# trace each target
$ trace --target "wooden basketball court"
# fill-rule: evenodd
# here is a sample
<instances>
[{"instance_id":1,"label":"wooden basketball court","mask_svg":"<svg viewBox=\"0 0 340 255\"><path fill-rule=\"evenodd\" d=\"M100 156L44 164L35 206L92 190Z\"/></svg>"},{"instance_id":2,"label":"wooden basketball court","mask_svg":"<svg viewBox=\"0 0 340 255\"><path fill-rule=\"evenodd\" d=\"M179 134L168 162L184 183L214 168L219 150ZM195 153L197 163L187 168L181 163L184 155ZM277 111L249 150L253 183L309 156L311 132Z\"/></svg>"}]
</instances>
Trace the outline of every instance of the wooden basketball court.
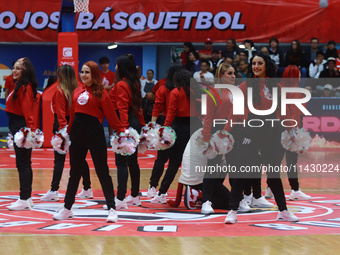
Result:
<instances>
[{"instance_id":1,"label":"wooden basketball court","mask_svg":"<svg viewBox=\"0 0 340 255\"><path fill-rule=\"evenodd\" d=\"M182 222L189 231L184 235L174 233L170 234L156 233L146 236L142 233L135 232L131 235L120 235L118 228L114 235L109 234L99 235L95 232L89 234L78 230L77 234L50 233L46 234L38 234L34 232L16 230L11 232L5 230L10 229L0 225L0 239L1 249L0 254L140 254L338 254L340 239L339 225L335 222L332 228L319 228L323 231L306 232L307 234L297 234L293 231L282 231L274 230L273 235L265 233L266 229L260 228L249 229L245 227L258 220L255 214L245 218L239 217L239 222L232 226L223 224L225 216L217 218L214 223L214 232L203 223L195 222ZM32 161L34 170L33 193L49 190L52 177L53 157L53 150L45 149L41 151L33 151ZM339 199L333 202L332 211L339 214L340 203L340 179L333 177L329 178L303 178L300 182L301 187L306 194L312 193L321 196L332 195L332 199ZM0 194L10 193L18 196L18 175L14 163L14 151L6 149L0 149ZM154 151L141 156L141 190L146 191L154 159ZM338 152L331 152L313 151L301 156L298 162L312 162L310 158L317 158L319 163L338 161ZM11 212L4 206L0 206L0 224L10 215L22 220L28 215L29 211ZM92 189L101 191L101 187L90 162L91 172ZM109 165L115 188L117 183L115 166L110 152ZM65 191L68 178L69 167L68 162L62 178L60 190ZM271 219L270 224L276 224L276 212L268 215ZM133 225L135 223L125 221L121 217L117 224ZM287 224L305 228L307 219L302 219L300 225L294 224ZM288 180L284 178L283 183L288 195L289 193ZM177 186L178 175L171 188L172 195ZM49 224L56 224L49 215L44 222ZM101 225L107 225L104 219L100 219ZM71 224L76 221L70 220L66 222ZM265 180L263 180L263 191L265 186ZM293 206L295 201L287 204ZM39 200L34 204L39 206ZM197 216L201 210L196 210ZM63 199L59 203L62 207ZM142 223L143 227L149 223ZM238 232L241 228L243 233ZM312 223L309 219L308 224Z\"/></svg>"}]
</instances>

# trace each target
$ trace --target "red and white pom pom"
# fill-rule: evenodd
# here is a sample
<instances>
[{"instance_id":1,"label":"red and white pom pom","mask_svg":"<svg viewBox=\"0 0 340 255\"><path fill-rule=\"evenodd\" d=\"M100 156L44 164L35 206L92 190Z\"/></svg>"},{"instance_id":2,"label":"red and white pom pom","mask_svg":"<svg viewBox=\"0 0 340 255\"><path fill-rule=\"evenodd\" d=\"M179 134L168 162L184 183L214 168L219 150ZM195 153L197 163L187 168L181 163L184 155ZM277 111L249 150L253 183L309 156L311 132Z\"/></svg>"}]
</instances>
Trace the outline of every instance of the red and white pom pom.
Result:
<instances>
[{"instance_id":1,"label":"red and white pom pom","mask_svg":"<svg viewBox=\"0 0 340 255\"><path fill-rule=\"evenodd\" d=\"M157 150L165 150L173 146L177 138L176 133L171 127L164 126L160 126L150 130L152 138L150 141L151 146Z\"/></svg>"},{"instance_id":2,"label":"red and white pom pom","mask_svg":"<svg viewBox=\"0 0 340 255\"><path fill-rule=\"evenodd\" d=\"M208 158L206 159L211 159L215 158L218 154L213 148L209 143L209 145L207 149L202 153Z\"/></svg>"},{"instance_id":3,"label":"red and white pom pom","mask_svg":"<svg viewBox=\"0 0 340 255\"><path fill-rule=\"evenodd\" d=\"M44 136L43 132L39 129L36 129L34 133L34 137L35 141L34 146L32 147L33 149L37 148L41 148L44 142Z\"/></svg>"},{"instance_id":4,"label":"red and white pom pom","mask_svg":"<svg viewBox=\"0 0 340 255\"><path fill-rule=\"evenodd\" d=\"M153 129L160 127L160 125L154 122L149 122L148 124L141 129L140 141L138 146L138 150L139 152L144 154L146 150L151 149L155 149L152 147L152 143L151 141L155 139L156 135L152 130Z\"/></svg>"},{"instance_id":5,"label":"red and white pom pom","mask_svg":"<svg viewBox=\"0 0 340 255\"><path fill-rule=\"evenodd\" d=\"M35 130L35 132L32 132L30 128L24 127L26 128L21 128L14 136L14 141L16 145L20 148L32 149L39 148L41 147L44 141L44 135L42 131L38 129Z\"/></svg>"},{"instance_id":6,"label":"red and white pom pom","mask_svg":"<svg viewBox=\"0 0 340 255\"><path fill-rule=\"evenodd\" d=\"M71 142L69 136L67 132L67 126L55 133L51 140L51 143L55 151L56 151L60 154L66 154L69 149L69 147L71 144Z\"/></svg>"},{"instance_id":7,"label":"red and white pom pom","mask_svg":"<svg viewBox=\"0 0 340 255\"><path fill-rule=\"evenodd\" d=\"M140 137L137 131L131 127L128 129L124 131L126 132L122 132L118 135L116 134L111 137L111 144L112 148L115 153L120 154L124 156L132 155L136 151L136 147L138 146Z\"/></svg>"},{"instance_id":8,"label":"red and white pom pom","mask_svg":"<svg viewBox=\"0 0 340 255\"><path fill-rule=\"evenodd\" d=\"M210 143L213 148L216 152L218 154L225 154L229 153L232 149L234 144L234 139L232 135L228 132L226 131L222 131L218 130L220 131L215 132L212 137L210 141Z\"/></svg>"},{"instance_id":9,"label":"red and white pom pom","mask_svg":"<svg viewBox=\"0 0 340 255\"><path fill-rule=\"evenodd\" d=\"M309 148L311 144L311 137L309 133L303 128L295 128L297 129L293 129L288 132L287 130L281 133L281 143L284 149L294 152L298 152L302 153L307 151Z\"/></svg>"},{"instance_id":10,"label":"red and white pom pom","mask_svg":"<svg viewBox=\"0 0 340 255\"><path fill-rule=\"evenodd\" d=\"M8 135L6 139L7 141L8 148L13 149L14 148L14 144L12 143L14 143L14 139L12 134L10 133L8 133Z\"/></svg>"}]
</instances>

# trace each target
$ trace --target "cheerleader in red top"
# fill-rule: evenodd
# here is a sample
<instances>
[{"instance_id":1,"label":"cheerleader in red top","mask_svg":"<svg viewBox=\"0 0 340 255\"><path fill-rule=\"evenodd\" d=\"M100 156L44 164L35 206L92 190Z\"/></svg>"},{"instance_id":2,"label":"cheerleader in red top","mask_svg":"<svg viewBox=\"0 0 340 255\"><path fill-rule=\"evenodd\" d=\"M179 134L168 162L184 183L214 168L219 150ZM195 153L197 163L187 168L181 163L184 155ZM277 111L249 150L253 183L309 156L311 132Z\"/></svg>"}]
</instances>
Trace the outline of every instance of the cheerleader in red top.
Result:
<instances>
[{"instance_id":1,"label":"cheerleader in red top","mask_svg":"<svg viewBox=\"0 0 340 255\"><path fill-rule=\"evenodd\" d=\"M229 201L230 191L223 185L227 172L213 172L215 173L206 172L203 179L202 192L203 192L201 213L206 214L214 213L213 208L224 209L229 209ZM229 114L233 107L233 99L232 95L228 89L218 89L210 92L214 95L217 92L221 98L222 104L217 100L217 107L211 97L207 97L207 112L203 119L202 142L209 142L213 133L222 128L218 124L213 128L213 119L225 119ZM216 83L228 84L235 85L235 70L229 63L222 63L218 68L215 75ZM212 166L221 165L223 159L223 155L217 155L215 158L208 160L207 165ZM228 163L233 164L230 162L234 159L237 152L236 145L233 150L225 156ZM236 141L236 136L234 131L234 138Z\"/></svg>"},{"instance_id":2,"label":"cheerleader in red top","mask_svg":"<svg viewBox=\"0 0 340 255\"><path fill-rule=\"evenodd\" d=\"M164 120L162 121L160 117L165 117L167 113L167 110L169 102L169 97L170 93L175 87L173 80L174 73L179 70L184 69L184 67L179 65L174 65L169 68L166 80L165 86L160 86L156 93L155 98L155 103L153 108L152 117L151 121L154 122L158 121L162 125L164 124ZM157 195L156 189L159 183L159 181L163 173L165 164L169 158L169 152L172 150L157 150L157 158L155 161L150 179L150 186L147 193L147 197L153 197ZM161 111L163 114L163 116L160 116Z\"/></svg>"},{"instance_id":3,"label":"cheerleader in red top","mask_svg":"<svg viewBox=\"0 0 340 255\"><path fill-rule=\"evenodd\" d=\"M116 61L116 72L117 82L110 94L111 99L119 113L121 124L124 129L131 127L140 132L145 123L141 106L141 97L140 82L134 58L131 54L119 56ZM138 153L138 149L136 149L135 153L129 156L125 156L115 153L115 162L117 167L118 187L116 204L117 210L122 209L127 209L127 205L137 206L141 205L139 193L140 185L140 170L137 157ZM130 172L131 184L131 194L125 199L127 190L128 172Z\"/></svg>"},{"instance_id":4,"label":"cheerleader in red top","mask_svg":"<svg viewBox=\"0 0 340 255\"><path fill-rule=\"evenodd\" d=\"M286 165L293 170L287 172L289 183L291 187L291 192L288 200L308 200L312 197L304 193L299 189L298 173L299 172L295 170L298 159L298 153L286 150L285 149L286 159ZM282 87L299 87L301 74L298 67L294 65L288 65L282 75L281 84ZM297 127L302 128L302 117L303 113L294 105L287 105L287 112L291 118L289 119L294 119L298 123ZM297 94L289 93L286 98L301 98L302 94ZM269 187L267 187L266 192L266 198L274 197Z\"/></svg>"},{"instance_id":5,"label":"cheerleader in red top","mask_svg":"<svg viewBox=\"0 0 340 255\"><path fill-rule=\"evenodd\" d=\"M71 143L69 151L70 155L70 176L66 193L64 208L54 215L52 219L59 220L64 220L74 218L71 209L75 201L75 197L82 173L86 168L86 154L90 151L97 175L101 184L109 212L107 222L117 222L118 216L116 211L114 189L107 162L107 149L105 136L103 127L101 122L105 116L110 126L119 133L124 130L121 127L119 119L115 113L108 94L101 83L98 65L93 61L88 61L82 66L81 73L81 80L85 84L74 91L70 114L70 122L68 127Z\"/></svg>"},{"instance_id":6,"label":"cheerleader in red top","mask_svg":"<svg viewBox=\"0 0 340 255\"><path fill-rule=\"evenodd\" d=\"M28 58L21 58L15 62L12 69L13 79L15 86L14 90L8 95L6 102L6 110L9 120L9 129L13 136L22 128L25 127L31 128L31 130L35 130L36 128L33 117L33 110L34 100L36 100L37 90L37 82L34 67ZM33 177L31 163L31 157L32 149L20 148L13 142L16 158L16 165L19 173L20 191L20 198L7 209L12 210L30 210L33 205L31 197L32 187L32 179Z\"/></svg>"},{"instance_id":7,"label":"cheerleader in red top","mask_svg":"<svg viewBox=\"0 0 340 255\"><path fill-rule=\"evenodd\" d=\"M70 116L69 109L71 105L72 101L72 97L74 90L78 87L78 83L76 79L75 72L72 66L68 65L61 65L57 70L57 74L58 82L57 89L52 99L52 107L54 114L53 134L65 128L68 124ZM60 181L62 177L66 155L67 154L60 154L55 149L54 154L54 161L53 178L51 184L51 189L45 195L41 197L40 201L59 201L59 196L58 192ZM80 194L78 194L78 198L93 198L93 194L91 189L90 182L89 168L86 163L86 168L83 172L83 182L84 188Z\"/></svg>"},{"instance_id":8,"label":"cheerleader in red top","mask_svg":"<svg viewBox=\"0 0 340 255\"><path fill-rule=\"evenodd\" d=\"M281 135L283 128L278 121L269 122L265 119L280 119L280 109L269 115L264 116L252 114L245 104L245 115L238 118L234 116L230 116L229 120L233 119L233 123L245 120L247 124L249 119L262 119L264 124L260 127L252 127L247 125L242 129L241 138L239 145L236 168L241 170L241 167L248 167L264 165L274 167L280 167L284 150L281 144ZM252 88L253 92L253 105L256 110L266 110L271 108L272 104L272 95L271 93L273 88L280 88L280 84L274 79L276 68L269 55L261 52L253 57L252 62L252 69L254 77L250 78L239 86L243 93L245 98L247 98L247 88ZM294 214L287 210L286 200L280 176L280 172L267 171L268 183L275 197L275 200L279 210L277 220L290 221L298 221L299 219ZM237 209L242 198L242 192L244 188L245 178L258 178L259 173L242 175L241 171L235 175L239 178L234 179L231 191L230 204L230 210L225 220L225 223L235 223L237 220ZM233 127L229 125L226 130L230 131ZM260 153L262 159L258 158Z\"/></svg>"},{"instance_id":9,"label":"cheerleader in red top","mask_svg":"<svg viewBox=\"0 0 340 255\"><path fill-rule=\"evenodd\" d=\"M173 77L176 88L171 91L169 98L169 105L164 126L172 126L176 133L177 137L175 144L169 149L169 165L161 184L158 194L151 200L151 203L167 203L165 196L171 184L175 177L178 170L181 165L183 154L188 141L189 141L191 134L202 126L202 124L198 117L199 113L199 108L195 99L200 95L198 85L193 78L191 82L192 74L188 71L183 69L176 72Z\"/></svg>"}]
</instances>

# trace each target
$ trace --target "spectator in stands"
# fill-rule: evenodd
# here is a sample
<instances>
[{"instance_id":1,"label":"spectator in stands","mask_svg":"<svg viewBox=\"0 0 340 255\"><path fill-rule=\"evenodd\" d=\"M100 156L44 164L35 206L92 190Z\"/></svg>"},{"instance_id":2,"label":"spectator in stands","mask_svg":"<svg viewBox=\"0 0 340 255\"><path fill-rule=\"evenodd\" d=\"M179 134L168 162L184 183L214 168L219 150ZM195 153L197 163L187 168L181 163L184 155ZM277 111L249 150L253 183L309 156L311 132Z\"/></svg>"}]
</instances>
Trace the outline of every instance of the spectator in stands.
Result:
<instances>
[{"instance_id":1,"label":"spectator in stands","mask_svg":"<svg viewBox=\"0 0 340 255\"><path fill-rule=\"evenodd\" d=\"M210 61L209 60L210 65L209 72L211 72L214 76L218 67L223 61L222 57L221 59L220 56L219 51L215 49L212 52L212 57Z\"/></svg>"},{"instance_id":2,"label":"spectator in stands","mask_svg":"<svg viewBox=\"0 0 340 255\"><path fill-rule=\"evenodd\" d=\"M184 46L183 44L184 49L181 54L180 56L181 62L181 63L184 67L188 61L188 56L190 51L196 51L196 50L192 43L190 42L184 42Z\"/></svg>"},{"instance_id":3,"label":"spectator in stands","mask_svg":"<svg viewBox=\"0 0 340 255\"><path fill-rule=\"evenodd\" d=\"M269 51L267 47L262 47L260 50L260 51L269 55Z\"/></svg>"},{"instance_id":4,"label":"spectator in stands","mask_svg":"<svg viewBox=\"0 0 340 255\"><path fill-rule=\"evenodd\" d=\"M46 86L44 89L46 90L48 88L53 84L56 82L57 78L54 76L49 76Z\"/></svg>"},{"instance_id":5,"label":"spectator in stands","mask_svg":"<svg viewBox=\"0 0 340 255\"><path fill-rule=\"evenodd\" d=\"M292 41L290 49L287 52L285 58L285 65L287 66L291 65L295 65L298 67L301 74L301 78L306 78L307 76L307 70L305 67L305 65L304 60L305 60L303 51L300 42L297 40L293 40L295 41Z\"/></svg>"},{"instance_id":6,"label":"spectator in stands","mask_svg":"<svg viewBox=\"0 0 340 255\"><path fill-rule=\"evenodd\" d=\"M239 49L236 43L235 39L231 38L227 39L226 48L227 49L223 50L221 55L223 60L224 60L228 57L233 59L235 63L236 62L239 62Z\"/></svg>"},{"instance_id":7,"label":"spectator in stands","mask_svg":"<svg viewBox=\"0 0 340 255\"><path fill-rule=\"evenodd\" d=\"M105 56L104 56L99 59L99 63L101 67L100 74L101 80L104 87L107 91L109 93L115 83L115 74L113 71L109 70L109 66L110 62L109 58Z\"/></svg>"},{"instance_id":8,"label":"spectator in stands","mask_svg":"<svg viewBox=\"0 0 340 255\"><path fill-rule=\"evenodd\" d=\"M248 67L249 64L247 60L241 60L240 63L239 67L240 71L236 75L238 79L237 80L237 85L238 85L244 81L249 77L250 73Z\"/></svg>"},{"instance_id":9,"label":"spectator in stands","mask_svg":"<svg viewBox=\"0 0 340 255\"><path fill-rule=\"evenodd\" d=\"M136 67L138 72L138 76L140 77L140 81L145 80L145 78L146 77L142 76L142 70L141 66L137 65Z\"/></svg>"},{"instance_id":10,"label":"spectator in stands","mask_svg":"<svg viewBox=\"0 0 340 255\"><path fill-rule=\"evenodd\" d=\"M188 60L190 60L186 63L185 68L193 74L197 71L200 71L201 69L201 61L197 52L195 51L190 51L188 55Z\"/></svg>"},{"instance_id":11,"label":"spectator in stands","mask_svg":"<svg viewBox=\"0 0 340 255\"><path fill-rule=\"evenodd\" d=\"M337 50L336 47L335 41L331 40L332 41L329 41L327 45L327 49L325 53L325 59L328 59L330 57L337 58L338 56Z\"/></svg>"},{"instance_id":12,"label":"spectator in stands","mask_svg":"<svg viewBox=\"0 0 340 255\"><path fill-rule=\"evenodd\" d=\"M201 82L209 85L214 83L214 75L210 72L208 71L210 66L210 64L208 60L204 59L202 60L201 61L201 70L194 73L193 78L194 78L198 81L196 82Z\"/></svg>"},{"instance_id":13,"label":"spectator in stands","mask_svg":"<svg viewBox=\"0 0 340 255\"><path fill-rule=\"evenodd\" d=\"M322 92L322 97L333 97L333 86L329 84L326 84L324 87L323 94Z\"/></svg>"},{"instance_id":14,"label":"spectator in stands","mask_svg":"<svg viewBox=\"0 0 340 255\"><path fill-rule=\"evenodd\" d=\"M251 40L247 40L249 39L245 40L243 43L244 47L244 50L248 52L248 61L250 61L250 60L254 54L255 53L258 51L254 48L254 42Z\"/></svg>"},{"instance_id":15,"label":"spectator in stands","mask_svg":"<svg viewBox=\"0 0 340 255\"><path fill-rule=\"evenodd\" d=\"M311 63L309 65L309 74L310 78L318 79L321 73L324 70L324 66L327 62L328 61L324 60L324 54L322 51L318 51L316 54L316 56L315 60Z\"/></svg>"},{"instance_id":16,"label":"spectator in stands","mask_svg":"<svg viewBox=\"0 0 340 255\"><path fill-rule=\"evenodd\" d=\"M207 38L204 44L205 48L200 50L199 49L198 55L199 53L199 58L202 59L206 59L210 60L212 56L211 54L212 54L213 47L213 43L210 38Z\"/></svg>"},{"instance_id":17,"label":"spectator in stands","mask_svg":"<svg viewBox=\"0 0 340 255\"><path fill-rule=\"evenodd\" d=\"M284 61L284 56L283 52L279 47L279 42L277 38L275 37L271 37L269 41L269 45L268 52L269 50L269 55L276 65L278 67L277 74L278 77L281 77L283 72L285 68L283 67L285 66Z\"/></svg>"},{"instance_id":18,"label":"spectator in stands","mask_svg":"<svg viewBox=\"0 0 340 255\"><path fill-rule=\"evenodd\" d=\"M320 47L318 38L315 38L315 37L310 40L310 47L306 49L305 50L305 61L306 67L307 67L316 60L317 55L318 51L322 51L322 48Z\"/></svg>"},{"instance_id":19,"label":"spectator in stands","mask_svg":"<svg viewBox=\"0 0 340 255\"><path fill-rule=\"evenodd\" d=\"M304 88L308 90L311 94L313 97L313 90L312 86L308 85L307 84Z\"/></svg>"},{"instance_id":20,"label":"spectator in stands","mask_svg":"<svg viewBox=\"0 0 340 255\"><path fill-rule=\"evenodd\" d=\"M336 59L336 67L339 72L340 70L340 48L337 52L338 55Z\"/></svg>"},{"instance_id":21,"label":"spectator in stands","mask_svg":"<svg viewBox=\"0 0 340 255\"><path fill-rule=\"evenodd\" d=\"M150 122L151 120L152 111L154 103L154 95L152 92L152 90L155 85L158 81L154 79L154 72L152 69L148 69L150 70L147 70L147 79L141 81L141 87L142 105L144 117L146 123Z\"/></svg>"},{"instance_id":22,"label":"spectator in stands","mask_svg":"<svg viewBox=\"0 0 340 255\"><path fill-rule=\"evenodd\" d=\"M327 68L323 70L320 74L320 78L339 78L340 74L335 65L336 65L336 62L335 58L331 57L330 56L327 60Z\"/></svg>"}]
</instances>

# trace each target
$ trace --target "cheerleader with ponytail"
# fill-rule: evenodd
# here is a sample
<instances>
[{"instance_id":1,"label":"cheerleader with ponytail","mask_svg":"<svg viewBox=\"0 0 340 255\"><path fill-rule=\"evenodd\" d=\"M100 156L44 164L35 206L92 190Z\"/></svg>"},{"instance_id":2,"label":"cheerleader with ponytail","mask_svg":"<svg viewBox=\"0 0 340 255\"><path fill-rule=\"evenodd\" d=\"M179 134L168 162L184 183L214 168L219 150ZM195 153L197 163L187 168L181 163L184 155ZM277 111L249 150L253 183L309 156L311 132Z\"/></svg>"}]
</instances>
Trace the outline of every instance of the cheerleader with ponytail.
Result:
<instances>
[{"instance_id":1,"label":"cheerleader with ponytail","mask_svg":"<svg viewBox=\"0 0 340 255\"><path fill-rule=\"evenodd\" d=\"M12 73L15 86L14 90L9 94L6 100L6 110L9 120L9 129L14 138L14 142L13 144L16 157L16 166L19 174L20 192L20 198L14 203L7 208L10 210L30 210L33 205L31 197L32 189L32 182L33 176L31 162L32 147L34 149L34 135L37 127L33 117L33 106L36 99L37 91L37 83L35 71L33 66L29 59L25 57L17 60L13 66ZM29 135L32 138L30 143L27 139ZM21 137L21 139L16 139L16 137Z\"/></svg>"},{"instance_id":2,"label":"cheerleader with ponytail","mask_svg":"<svg viewBox=\"0 0 340 255\"><path fill-rule=\"evenodd\" d=\"M67 127L70 117L70 109L72 102L73 91L78 87L78 81L77 83L75 72L72 66L68 65L62 65L57 70L57 89L52 99L52 108L54 113L53 136L51 143L54 148L54 161L53 178L51 184L51 188L45 195L41 197L40 201L59 201L59 196L58 191L63 171L66 156L70 143L69 135L67 132ZM93 194L90 185L90 179L89 168L87 164L84 164L85 170L82 172L84 189L83 188L84 197L81 193L78 197L83 198L93 198Z\"/></svg>"}]
</instances>

